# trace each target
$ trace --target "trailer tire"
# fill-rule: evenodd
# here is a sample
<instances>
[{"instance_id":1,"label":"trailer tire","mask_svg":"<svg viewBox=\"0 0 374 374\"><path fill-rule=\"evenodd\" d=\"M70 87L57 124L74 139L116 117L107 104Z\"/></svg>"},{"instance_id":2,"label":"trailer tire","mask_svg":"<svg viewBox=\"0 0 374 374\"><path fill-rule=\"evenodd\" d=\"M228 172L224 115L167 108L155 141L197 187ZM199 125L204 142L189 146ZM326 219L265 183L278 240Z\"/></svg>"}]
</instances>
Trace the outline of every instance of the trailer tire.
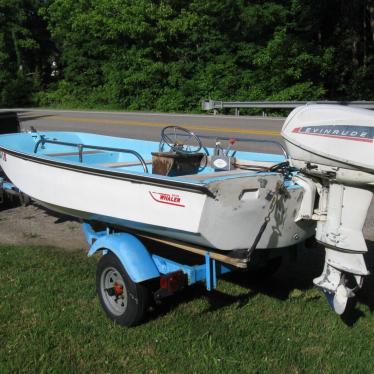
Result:
<instances>
[{"instance_id":1,"label":"trailer tire","mask_svg":"<svg viewBox=\"0 0 374 374\"><path fill-rule=\"evenodd\" d=\"M148 306L149 298L149 290L145 285L133 282L122 265L119 259L111 251L100 259L97 266L96 277L96 287L101 305L109 319L121 325L130 327L139 324L142 320Z\"/></svg>"}]
</instances>

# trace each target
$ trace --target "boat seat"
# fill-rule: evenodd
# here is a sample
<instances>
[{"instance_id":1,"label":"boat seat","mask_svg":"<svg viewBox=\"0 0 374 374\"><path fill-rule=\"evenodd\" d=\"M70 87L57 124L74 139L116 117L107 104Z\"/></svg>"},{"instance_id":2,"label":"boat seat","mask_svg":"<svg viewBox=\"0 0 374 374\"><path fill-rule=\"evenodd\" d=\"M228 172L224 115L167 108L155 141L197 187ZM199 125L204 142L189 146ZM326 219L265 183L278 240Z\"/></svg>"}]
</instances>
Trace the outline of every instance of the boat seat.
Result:
<instances>
[{"instance_id":1,"label":"boat seat","mask_svg":"<svg viewBox=\"0 0 374 374\"><path fill-rule=\"evenodd\" d=\"M61 153L48 153L44 155L47 156L58 157L61 156L79 156L80 153L78 152L63 152ZM90 151L84 151L83 150L82 155L92 154L105 153L102 151L97 150L94 150Z\"/></svg>"},{"instance_id":2,"label":"boat seat","mask_svg":"<svg viewBox=\"0 0 374 374\"><path fill-rule=\"evenodd\" d=\"M242 174L247 174L251 172L251 170L239 169L231 169L233 170L225 171L219 171L208 173L203 173L188 175L183 175L182 178L185 179L203 180L206 179L218 177Z\"/></svg>"},{"instance_id":3,"label":"boat seat","mask_svg":"<svg viewBox=\"0 0 374 374\"><path fill-rule=\"evenodd\" d=\"M210 178L226 176L241 174L251 172L256 172L265 171L269 168L277 164L277 162L273 162L244 160L237 160L235 164L236 168L228 171L217 171L209 173L200 173L189 175L184 175L183 178L199 180L202 180ZM242 169L239 167L245 167Z\"/></svg>"},{"instance_id":4,"label":"boat seat","mask_svg":"<svg viewBox=\"0 0 374 374\"><path fill-rule=\"evenodd\" d=\"M278 164L280 162L266 161L261 161L243 160L237 160L234 165L240 168L241 166L249 168L251 167L256 168L269 168L273 166Z\"/></svg>"},{"instance_id":5,"label":"boat seat","mask_svg":"<svg viewBox=\"0 0 374 374\"><path fill-rule=\"evenodd\" d=\"M97 164L97 166L112 168L126 167L142 165L141 164L139 161L134 161L132 162L119 162L105 163ZM147 160L146 159L145 164L152 164L152 162L151 160Z\"/></svg>"},{"instance_id":6,"label":"boat seat","mask_svg":"<svg viewBox=\"0 0 374 374\"><path fill-rule=\"evenodd\" d=\"M248 168L254 167L252 168L257 169L269 168L279 163L279 162L268 161L264 161L244 160L236 159L234 166L238 168L242 166ZM202 165L200 166L208 165L214 168L212 164L212 158L210 155L207 160L202 161Z\"/></svg>"}]
</instances>

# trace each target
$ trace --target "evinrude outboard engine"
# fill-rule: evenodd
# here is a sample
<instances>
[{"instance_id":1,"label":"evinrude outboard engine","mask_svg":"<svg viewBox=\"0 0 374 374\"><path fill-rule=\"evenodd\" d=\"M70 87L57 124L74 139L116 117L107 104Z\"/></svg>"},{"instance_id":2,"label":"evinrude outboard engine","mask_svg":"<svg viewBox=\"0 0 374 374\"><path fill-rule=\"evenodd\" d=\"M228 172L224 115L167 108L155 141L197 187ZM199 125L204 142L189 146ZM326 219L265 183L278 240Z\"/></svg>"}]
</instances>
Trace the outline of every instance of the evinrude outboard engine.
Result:
<instances>
[{"instance_id":1,"label":"evinrude outboard engine","mask_svg":"<svg viewBox=\"0 0 374 374\"><path fill-rule=\"evenodd\" d=\"M316 239L325 246L326 251L324 269L320 277L314 279L314 284L325 292L334 310L340 315L344 312L349 298L354 296L354 291L362 286L364 276L369 274L363 256L367 249L362 230L371 201L374 188L374 113L368 110L335 105L307 105L293 110L288 117L282 129L282 135L289 153L291 165L299 169L302 175L296 178L305 191L298 218L317 220Z\"/></svg>"}]
</instances>

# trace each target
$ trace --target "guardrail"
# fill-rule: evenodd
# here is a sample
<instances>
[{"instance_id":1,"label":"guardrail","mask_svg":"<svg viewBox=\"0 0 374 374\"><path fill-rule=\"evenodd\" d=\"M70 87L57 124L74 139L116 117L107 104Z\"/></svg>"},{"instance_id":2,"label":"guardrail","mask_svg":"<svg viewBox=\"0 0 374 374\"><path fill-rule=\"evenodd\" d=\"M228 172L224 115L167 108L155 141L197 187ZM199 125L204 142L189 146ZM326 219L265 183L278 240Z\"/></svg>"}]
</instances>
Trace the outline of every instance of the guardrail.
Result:
<instances>
[{"instance_id":1,"label":"guardrail","mask_svg":"<svg viewBox=\"0 0 374 374\"><path fill-rule=\"evenodd\" d=\"M374 109L374 101L259 101L243 102L239 102L227 101L229 102L210 100L204 100L202 103L202 110L208 111L213 110L215 115L221 109L235 109L235 115L240 115L239 109L257 108L272 109L293 109L300 106L310 104L337 104L370 109ZM264 111L263 113L264 117L266 115Z\"/></svg>"}]
</instances>

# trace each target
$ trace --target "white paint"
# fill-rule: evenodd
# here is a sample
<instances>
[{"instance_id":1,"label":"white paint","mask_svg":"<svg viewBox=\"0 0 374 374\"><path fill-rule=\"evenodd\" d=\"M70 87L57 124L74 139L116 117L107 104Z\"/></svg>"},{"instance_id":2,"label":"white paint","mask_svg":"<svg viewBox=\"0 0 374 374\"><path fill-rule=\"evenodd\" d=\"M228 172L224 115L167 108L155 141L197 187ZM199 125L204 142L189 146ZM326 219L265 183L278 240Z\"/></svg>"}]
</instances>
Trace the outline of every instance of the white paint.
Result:
<instances>
[{"instance_id":1,"label":"white paint","mask_svg":"<svg viewBox=\"0 0 374 374\"><path fill-rule=\"evenodd\" d=\"M101 215L179 230L184 230L195 233L197 232L206 196L202 194L154 186L68 170L24 160L7 154L6 161L2 160L1 165L10 180L25 193L38 200L47 203L78 211ZM153 199L149 192L168 194L178 194L184 207L176 206L158 202Z\"/></svg>"},{"instance_id":2,"label":"white paint","mask_svg":"<svg viewBox=\"0 0 374 374\"><path fill-rule=\"evenodd\" d=\"M372 161L374 152L374 142L359 141L359 137L354 140L341 137L336 138L316 135L310 135L311 132L304 133L294 132L298 128L317 128L321 126L334 126L338 125L353 126L362 126L370 128L374 128L374 115L373 111L362 109L333 105L309 105L294 109L286 120L281 133L286 142L286 146L289 154L293 162L297 161L314 163L334 167L338 166L350 169L364 168L374 172L374 165Z\"/></svg>"},{"instance_id":3,"label":"white paint","mask_svg":"<svg viewBox=\"0 0 374 374\"><path fill-rule=\"evenodd\" d=\"M26 160L7 154L5 162L2 158L0 164L13 183L24 192L54 210L85 219L97 219L121 225L140 224L142 230L196 244L223 250L230 250L250 247L262 224L270 203L265 197L270 191L274 191L276 183L281 179L282 175L262 175L251 173L247 176L240 174L237 178L211 182L207 187L216 194L214 198L197 192L180 190L176 187L158 187L150 184L134 182L107 177L97 174L89 174ZM292 189L287 200L287 209L279 211L275 210L259 244L259 248L277 248L294 244L309 237L313 228L313 224L307 226L294 222L301 189ZM248 189L259 192L247 195L243 200L239 199Z\"/></svg>"},{"instance_id":4,"label":"white paint","mask_svg":"<svg viewBox=\"0 0 374 374\"><path fill-rule=\"evenodd\" d=\"M221 159L216 159L215 161L214 159L213 165L217 168L223 169L224 168L227 166L227 162L225 160Z\"/></svg>"}]
</instances>

